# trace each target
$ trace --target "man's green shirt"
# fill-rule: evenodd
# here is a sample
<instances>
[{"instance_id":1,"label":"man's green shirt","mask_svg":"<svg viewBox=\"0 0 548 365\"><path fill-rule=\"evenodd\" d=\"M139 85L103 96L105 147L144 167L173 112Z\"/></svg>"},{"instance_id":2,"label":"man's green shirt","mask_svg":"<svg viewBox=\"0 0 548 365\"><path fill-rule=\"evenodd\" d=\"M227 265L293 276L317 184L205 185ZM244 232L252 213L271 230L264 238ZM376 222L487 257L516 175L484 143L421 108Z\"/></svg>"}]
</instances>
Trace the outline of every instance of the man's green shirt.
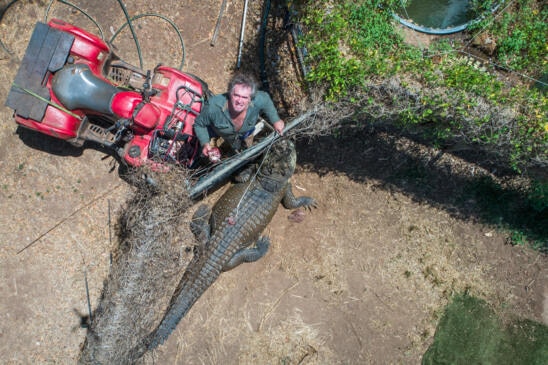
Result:
<instances>
[{"instance_id":1,"label":"man's green shirt","mask_svg":"<svg viewBox=\"0 0 548 365\"><path fill-rule=\"evenodd\" d=\"M271 98L265 91L257 91L248 108L244 121L240 130L235 132L229 113L228 106L228 93L216 95L209 99L207 103L195 121L194 128L195 133L202 146L210 142L210 138L208 126L219 136L228 143L236 150L240 149L241 141L240 137L244 136L247 132L253 128L257 122L260 115L264 114L268 122L273 123L281 119L280 118Z\"/></svg>"}]
</instances>

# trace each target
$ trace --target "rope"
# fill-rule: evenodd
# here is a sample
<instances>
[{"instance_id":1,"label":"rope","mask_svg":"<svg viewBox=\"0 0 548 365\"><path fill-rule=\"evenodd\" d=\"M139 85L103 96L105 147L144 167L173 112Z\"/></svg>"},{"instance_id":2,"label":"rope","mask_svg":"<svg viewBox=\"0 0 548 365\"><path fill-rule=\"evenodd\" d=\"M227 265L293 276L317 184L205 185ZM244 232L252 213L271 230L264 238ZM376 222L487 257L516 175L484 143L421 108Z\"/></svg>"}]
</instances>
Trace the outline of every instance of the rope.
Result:
<instances>
[{"instance_id":1,"label":"rope","mask_svg":"<svg viewBox=\"0 0 548 365\"><path fill-rule=\"evenodd\" d=\"M89 207L99 200L103 198L117 189L122 185L120 183L109 190L100 195L96 197L86 204L80 207L74 211L66 217L57 222L55 225L39 236L27 245L18 251L17 254L19 254L36 243L37 242L51 232L61 225L69 219L84 209Z\"/></svg>"},{"instance_id":2,"label":"rope","mask_svg":"<svg viewBox=\"0 0 548 365\"><path fill-rule=\"evenodd\" d=\"M239 213L240 206L244 198L249 190L251 183L255 181L268 154L273 144L274 142L275 144L276 139L273 139L267 146L265 149L264 156L265 156L261 161L256 171L251 178L249 183L243 193L236 207L236 217L234 217L234 218L238 217Z\"/></svg>"},{"instance_id":3,"label":"rope","mask_svg":"<svg viewBox=\"0 0 548 365\"><path fill-rule=\"evenodd\" d=\"M480 35L490 24L492 24L497 17L506 11L509 7L515 0L511 0L499 13L494 16L492 20L486 23L484 27L477 32L463 48L464 49L470 45L474 39ZM499 5L497 5L494 9L493 7L492 13L496 12L496 9L497 11Z\"/></svg>"},{"instance_id":4,"label":"rope","mask_svg":"<svg viewBox=\"0 0 548 365\"><path fill-rule=\"evenodd\" d=\"M409 19L410 18L406 8L403 2L405 0L400 0L400 3L401 7L403 10L407 19ZM413 36L418 45L419 44L422 43L419 40L418 36L414 33L413 32ZM393 11L393 17L395 13Z\"/></svg>"},{"instance_id":5,"label":"rope","mask_svg":"<svg viewBox=\"0 0 548 365\"><path fill-rule=\"evenodd\" d=\"M203 175L218 167L221 163L221 165L225 165L229 163L233 160L241 158L238 154L234 154L234 155L222 158L222 160L220 163L213 165L208 165L204 167L195 169L195 172L191 174L190 179L195 178Z\"/></svg>"},{"instance_id":6,"label":"rope","mask_svg":"<svg viewBox=\"0 0 548 365\"><path fill-rule=\"evenodd\" d=\"M508 68L502 65L496 63L489 60L484 59L478 56L472 54L463 50L458 50L457 52L461 53L478 60L486 62L498 68L504 69L506 71L514 73L522 77L534 82L541 84L548 87L548 83L544 82L541 80L536 79L529 76Z\"/></svg>"},{"instance_id":7,"label":"rope","mask_svg":"<svg viewBox=\"0 0 548 365\"><path fill-rule=\"evenodd\" d=\"M453 50L441 53L441 55L446 55L458 52L476 59L486 63L497 68L503 69L508 72L511 72L519 76L542 85L548 85L547 83L543 81L519 72L506 66L501 65L494 62L489 59L484 59L465 51L465 50L473 41L476 38L491 24L513 4L516 0L510 0L506 6L502 10L496 14L490 22L488 22L475 34L472 37L462 48L457 50ZM407 11L403 5L403 0L399 0L405 13L405 16L409 18ZM492 9L492 13L495 13L499 7L499 4ZM434 57L434 55L430 55L426 57Z\"/></svg>"},{"instance_id":8,"label":"rope","mask_svg":"<svg viewBox=\"0 0 548 365\"><path fill-rule=\"evenodd\" d=\"M118 2L122 9L127 20L118 30L108 43L112 43L117 35L127 26L129 26L136 45L141 70L143 67L143 61L141 48L135 31L132 25L132 21L145 17L157 17L168 22L175 31L181 44L182 54L181 62L178 69L182 70L185 61L186 53L185 47L182 35L175 23L171 19L159 14L151 13L141 14L130 18L126 8L122 1L118 0ZM79 11L91 21L99 30L101 39L105 40L104 33L99 23L84 10L76 5L64 0L56 0ZM0 22L1 22L5 14L10 7L19 0L13 0L0 10ZM50 11L55 0L50 0L46 8L44 19L46 23L49 16ZM0 46L8 55L12 56L13 54L0 38Z\"/></svg>"},{"instance_id":9,"label":"rope","mask_svg":"<svg viewBox=\"0 0 548 365\"><path fill-rule=\"evenodd\" d=\"M3 17L11 5L12 5L18 1L19 0L13 0L5 6L4 9L1 10L0 15L0 22L2 21ZM0 46L5 50L8 55L13 56L13 52L10 51L0 39Z\"/></svg>"},{"instance_id":10,"label":"rope","mask_svg":"<svg viewBox=\"0 0 548 365\"><path fill-rule=\"evenodd\" d=\"M395 12L392 12L392 16L398 21L402 24L414 30L425 33L429 34L438 35L446 35L463 31L472 24L477 22L483 18L471 20L463 24L452 27L441 29L428 27L417 24L407 20L406 19L411 19L404 4L403 5L403 0L400 0L400 4L405 14L405 19L396 14ZM498 4L491 9L492 14L498 9L499 5Z\"/></svg>"},{"instance_id":11,"label":"rope","mask_svg":"<svg viewBox=\"0 0 548 365\"><path fill-rule=\"evenodd\" d=\"M22 91L56 108L78 119L79 120L84 119L80 116L72 112L61 105L44 98L41 96L33 92L32 90L24 88L20 86L14 82L11 86Z\"/></svg>"}]
</instances>

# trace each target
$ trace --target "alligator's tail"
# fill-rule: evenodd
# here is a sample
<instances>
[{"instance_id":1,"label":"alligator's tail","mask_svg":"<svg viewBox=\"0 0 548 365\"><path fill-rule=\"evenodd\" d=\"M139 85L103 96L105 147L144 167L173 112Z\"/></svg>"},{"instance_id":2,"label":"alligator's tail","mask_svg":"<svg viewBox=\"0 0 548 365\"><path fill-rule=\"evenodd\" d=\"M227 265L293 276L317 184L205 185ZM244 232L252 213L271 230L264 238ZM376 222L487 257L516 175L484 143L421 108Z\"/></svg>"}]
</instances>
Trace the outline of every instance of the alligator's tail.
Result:
<instances>
[{"instance_id":1,"label":"alligator's tail","mask_svg":"<svg viewBox=\"0 0 548 365\"><path fill-rule=\"evenodd\" d=\"M132 356L136 360L143 356L147 351L152 350L165 342L165 341L174 330L180 321L187 313L198 299L219 276L221 272L221 266L213 263L209 259L201 267L197 273L190 271L184 275L172 299L171 303L158 327L146 337L141 342L132 352Z\"/></svg>"}]
</instances>

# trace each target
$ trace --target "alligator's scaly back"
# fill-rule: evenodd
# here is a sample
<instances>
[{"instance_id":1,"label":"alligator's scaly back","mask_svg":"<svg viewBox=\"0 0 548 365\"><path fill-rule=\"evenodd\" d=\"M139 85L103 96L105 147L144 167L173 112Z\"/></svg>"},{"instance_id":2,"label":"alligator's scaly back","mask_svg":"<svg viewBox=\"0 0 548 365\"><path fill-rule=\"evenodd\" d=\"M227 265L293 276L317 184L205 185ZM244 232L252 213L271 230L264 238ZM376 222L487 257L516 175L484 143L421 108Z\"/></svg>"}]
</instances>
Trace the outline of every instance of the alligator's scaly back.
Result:
<instances>
[{"instance_id":1,"label":"alligator's scaly back","mask_svg":"<svg viewBox=\"0 0 548 365\"><path fill-rule=\"evenodd\" d=\"M156 347L164 342L197 300L218 277L222 271L226 271L244 262L256 261L266 253L269 243L268 238L259 236L270 222L280 203L289 209L315 206L315 201L311 198L305 197L295 198L292 193L289 180L295 170L296 156L294 144L287 140L279 140L272 147L260 165L256 178L246 183L235 184L227 190L210 211L206 206L201 206L195 214L196 228L194 232L205 240L203 252L196 256L188 267L173 296L169 307L161 323L144 341L141 348L135 351L139 358L142 352Z\"/></svg>"}]
</instances>

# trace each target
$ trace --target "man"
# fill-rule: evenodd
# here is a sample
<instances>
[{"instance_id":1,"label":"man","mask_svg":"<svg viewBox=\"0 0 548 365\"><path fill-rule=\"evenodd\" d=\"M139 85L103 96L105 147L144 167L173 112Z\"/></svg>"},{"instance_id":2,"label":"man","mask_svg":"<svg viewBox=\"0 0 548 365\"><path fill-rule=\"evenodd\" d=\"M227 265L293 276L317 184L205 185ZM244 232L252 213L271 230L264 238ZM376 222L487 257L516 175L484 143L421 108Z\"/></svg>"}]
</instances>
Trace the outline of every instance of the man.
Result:
<instances>
[{"instance_id":1,"label":"man","mask_svg":"<svg viewBox=\"0 0 548 365\"><path fill-rule=\"evenodd\" d=\"M238 74L229 81L227 93L216 95L210 99L196 119L194 126L195 133L202 147L202 152L205 156L212 157L216 149L210 145L210 137L221 137L236 152L247 146L243 145L245 139L252 135L260 114L264 114L275 130L281 135L285 126L284 122L279 116L270 96L265 92L257 90L256 82L250 75Z\"/></svg>"}]
</instances>

